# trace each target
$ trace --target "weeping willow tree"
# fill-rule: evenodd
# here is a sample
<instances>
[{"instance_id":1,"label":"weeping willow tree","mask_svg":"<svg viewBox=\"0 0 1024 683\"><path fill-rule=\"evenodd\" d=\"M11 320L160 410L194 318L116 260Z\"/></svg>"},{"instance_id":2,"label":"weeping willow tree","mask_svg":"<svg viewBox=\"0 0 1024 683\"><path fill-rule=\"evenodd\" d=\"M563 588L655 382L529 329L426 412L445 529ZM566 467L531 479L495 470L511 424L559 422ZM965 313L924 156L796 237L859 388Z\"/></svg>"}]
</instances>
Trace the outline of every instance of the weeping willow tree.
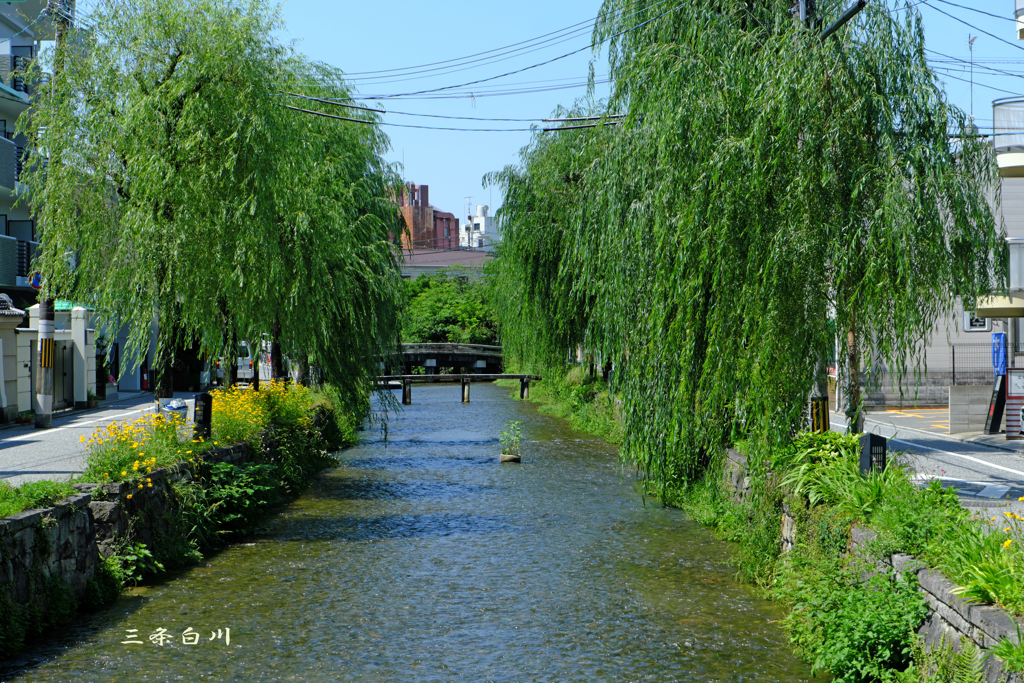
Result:
<instances>
[{"instance_id":1,"label":"weeping willow tree","mask_svg":"<svg viewBox=\"0 0 1024 683\"><path fill-rule=\"evenodd\" d=\"M988 202L997 179L992 154L983 141L968 135L966 116L950 104L925 58L923 29L916 13L901 16L870 6L831 40L794 23L788 0L705 0L677 5L643 0L605 0L598 18L594 39L607 42L612 91L609 102L579 107L573 114L622 114L621 124L535 135L518 164L486 178L503 188L500 316L504 346L519 362L551 367L581 344L615 363L624 430L623 456L639 465L664 491L700 478L709 459L733 438L747 437L759 454L768 452L798 427L816 371L837 343L830 319L841 333L848 377L879 362L894 368L918 367L917 351L938 320L952 312L958 296L968 301L1002 283L1005 242ZM849 386L851 418L860 409L859 381Z\"/></svg>"},{"instance_id":2,"label":"weeping willow tree","mask_svg":"<svg viewBox=\"0 0 1024 683\"><path fill-rule=\"evenodd\" d=\"M339 71L309 62L272 38L278 15L261 0L103 0L90 15L90 29L73 37L64 72L42 87L24 124L30 160L60 159L60 163L32 163L24 180L33 188L29 201L42 229L38 261L46 276L46 295L90 303L111 325L128 329L127 359L137 362L147 355L153 321L158 321L157 395L170 395L170 366L177 348L197 343L206 357L235 357L235 340L255 340L272 331L300 357L320 364L326 377L350 394L377 369L378 356L395 346L402 299L400 273L387 237L401 219L390 198L398 179L381 158L388 144L371 115L361 124L320 118L286 108L280 93L297 87L347 98Z\"/></svg>"}]
</instances>

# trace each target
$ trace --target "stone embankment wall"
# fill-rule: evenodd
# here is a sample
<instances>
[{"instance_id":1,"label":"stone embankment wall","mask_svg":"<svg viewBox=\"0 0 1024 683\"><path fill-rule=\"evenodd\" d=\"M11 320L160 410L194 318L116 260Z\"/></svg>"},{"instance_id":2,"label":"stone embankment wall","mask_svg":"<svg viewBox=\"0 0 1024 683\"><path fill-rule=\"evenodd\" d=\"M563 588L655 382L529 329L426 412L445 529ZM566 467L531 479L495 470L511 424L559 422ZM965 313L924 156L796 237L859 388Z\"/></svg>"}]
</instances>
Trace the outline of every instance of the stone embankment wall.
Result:
<instances>
[{"instance_id":1,"label":"stone embankment wall","mask_svg":"<svg viewBox=\"0 0 1024 683\"><path fill-rule=\"evenodd\" d=\"M1003 638L1018 642L1017 625L1013 618L1000 608L963 600L953 593L954 584L937 571L926 568L923 563L909 555L895 554L874 560L879 569L888 572L893 571L900 575L912 572L918 579L918 588L930 605L929 613L918 631L928 649L938 647L943 641L958 650L963 635L982 648L989 648ZM727 453L725 480L730 497L737 502L743 502L751 495L752 485L746 457L731 448ZM983 665L987 683L1024 683L1024 675L1005 672L1000 662L992 656ZM782 550L787 553L795 546L797 533L796 522L788 502L783 505L781 520ZM851 533L850 552L862 556L868 556L868 544L877 537L876 532L866 528L855 527Z\"/></svg>"},{"instance_id":2,"label":"stone embankment wall","mask_svg":"<svg viewBox=\"0 0 1024 683\"><path fill-rule=\"evenodd\" d=\"M68 591L78 600L84 597L88 583L94 576L98 559L93 520L90 511L91 495L86 494L74 496L51 508L40 510L30 510L0 520L0 556L3 560L0 575L0 603L17 604L26 607L28 618L42 621L54 606L56 600L66 600Z\"/></svg>"},{"instance_id":3,"label":"stone embankment wall","mask_svg":"<svg viewBox=\"0 0 1024 683\"><path fill-rule=\"evenodd\" d=\"M157 469L146 475L154 486L140 488L128 482L101 484L79 484L74 487L81 492L51 508L27 511L0 520L0 556L3 560L0 575L0 605L7 603L27 607L30 618L40 620L48 613L54 600L65 600L68 592L78 601L84 597L100 558L112 555L118 542L130 530L130 540L142 542L153 549L154 537L172 532L173 515L166 515L174 505L173 483L191 480L196 472L192 463L179 463L170 467ZM237 464L248 461L248 446L237 445L210 451L204 455L205 462L227 462Z\"/></svg>"}]
</instances>

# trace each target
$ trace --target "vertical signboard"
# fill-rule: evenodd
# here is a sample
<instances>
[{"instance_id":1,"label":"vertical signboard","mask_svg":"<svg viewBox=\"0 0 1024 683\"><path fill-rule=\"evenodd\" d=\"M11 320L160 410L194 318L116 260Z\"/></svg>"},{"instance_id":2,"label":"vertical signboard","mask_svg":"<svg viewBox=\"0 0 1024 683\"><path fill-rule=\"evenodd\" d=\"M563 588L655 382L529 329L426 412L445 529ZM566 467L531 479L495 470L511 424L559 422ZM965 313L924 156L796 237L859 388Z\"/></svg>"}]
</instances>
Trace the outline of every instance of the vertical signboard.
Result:
<instances>
[{"instance_id":1,"label":"vertical signboard","mask_svg":"<svg viewBox=\"0 0 1024 683\"><path fill-rule=\"evenodd\" d=\"M1006 406L1005 411L1006 439L1019 439L1024 438L1021 434L1021 410L1024 406L1024 369L1009 368L1006 375Z\"/></svg>"},{"instance_id":2,"label":"vertical signboard","mask_svg":"<svg viewBox=\"0 0 1024 683\"><path fill-rule=\"evenodd\" d=\"M990 402L984 433L990 435L999 433L1001 425L1006 402L1005 381L1005 375L1001 375L996 377Z\"/></svg>"}]
</instances>

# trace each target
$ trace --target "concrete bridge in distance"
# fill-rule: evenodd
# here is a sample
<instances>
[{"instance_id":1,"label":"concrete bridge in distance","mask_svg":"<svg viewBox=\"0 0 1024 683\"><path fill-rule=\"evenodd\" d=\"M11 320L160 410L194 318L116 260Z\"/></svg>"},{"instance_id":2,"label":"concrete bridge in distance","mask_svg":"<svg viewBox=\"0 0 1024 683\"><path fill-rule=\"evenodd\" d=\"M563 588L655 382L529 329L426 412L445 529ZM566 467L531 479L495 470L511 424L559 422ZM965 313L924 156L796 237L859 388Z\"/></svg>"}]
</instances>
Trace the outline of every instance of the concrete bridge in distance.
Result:
<instances>
[{"instance_id":1,"label":"concrete bridge in distance","mask_svg":"<svg viewBox=\"0 0 1024 683\"><path fill-rule=\"evenodd\" d=\"M403 365L403 375L412 375L412 367L423 367L426 375L437 375L440 369L449 369L454 372L464 369L479 375L488 375L501 374L503 367L502 346L449 343L409 343L401 345L401 361Z\"/></svg>"}]
</instances>

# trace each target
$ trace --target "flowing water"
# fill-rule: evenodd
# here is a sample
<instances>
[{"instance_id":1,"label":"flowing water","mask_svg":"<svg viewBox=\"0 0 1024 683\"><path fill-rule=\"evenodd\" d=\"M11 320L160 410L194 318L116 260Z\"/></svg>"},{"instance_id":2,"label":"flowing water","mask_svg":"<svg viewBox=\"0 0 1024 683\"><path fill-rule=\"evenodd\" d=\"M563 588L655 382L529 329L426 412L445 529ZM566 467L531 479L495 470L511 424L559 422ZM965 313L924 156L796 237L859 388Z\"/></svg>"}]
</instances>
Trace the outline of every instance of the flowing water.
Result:
<instances>
[{"instance_id":1,"label":"flowing water","mask_svg":"<svg viewBox=\"0 0 1024 683\"><path fill-rule=\"evenodd\" d=\"M341 467L325 473L304 496L275 516L255 542L233 546L159 584L137 589L103 612L83 618L5 668L4 680L67 681L788 681L811 680L807 666L796 660L777 622L783 612L734 580L729 547L676 511L643 502L618 467L614 448L508 397L509 389L476 383L470 404L462 405L459 385L415 385L412 404L392 422L386 445L378 432L365 432L363 444L344 452ZM524 422L523 463L498 465L498 434L508 419ZM134 633L143 644L126 644Z\"/></svg>"}]
</instances>

